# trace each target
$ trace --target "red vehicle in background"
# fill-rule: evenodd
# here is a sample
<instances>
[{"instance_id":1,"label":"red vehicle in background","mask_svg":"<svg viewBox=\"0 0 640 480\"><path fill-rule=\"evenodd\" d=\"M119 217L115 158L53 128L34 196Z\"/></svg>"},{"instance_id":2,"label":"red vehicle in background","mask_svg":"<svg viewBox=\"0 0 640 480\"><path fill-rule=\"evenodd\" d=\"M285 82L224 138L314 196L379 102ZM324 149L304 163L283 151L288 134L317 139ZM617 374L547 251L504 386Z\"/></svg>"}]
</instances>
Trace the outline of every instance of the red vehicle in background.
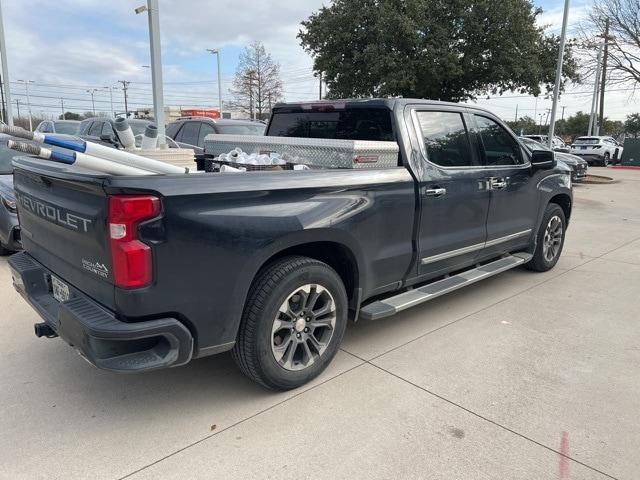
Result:
<instances>
[{"instance_id":1,"label":"red vehicle in background","mask_svg":"<svg viewBox=\"0 0 640 480\"><path fill-rule=\"evenodd\" d=\"M218 110L210 109L185 109L180 112L183 117L205 117L215 119L221 118L220 112Z\"/></svg>"}]
</instances>

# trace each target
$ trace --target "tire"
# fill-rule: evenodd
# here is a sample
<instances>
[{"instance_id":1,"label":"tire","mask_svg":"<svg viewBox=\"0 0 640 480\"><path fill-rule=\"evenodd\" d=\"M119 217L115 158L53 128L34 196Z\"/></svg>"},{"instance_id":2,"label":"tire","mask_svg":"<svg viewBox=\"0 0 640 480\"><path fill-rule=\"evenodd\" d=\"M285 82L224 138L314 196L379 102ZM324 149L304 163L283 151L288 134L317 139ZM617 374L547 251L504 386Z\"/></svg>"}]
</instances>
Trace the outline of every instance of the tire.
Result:
<instances>
[{"instance_id":1,"label":"tire","mask_svg":"<svg viewBox=\"0 0 640 480\"><path fill-rule=\"evenodd\" d=\"M325 263L307 257L289 256L275 261L261 270L253 282L244 310L232 356L242 372L248 377L267 388L277 390L288 390L301 386L319 375L327 366L336 354L344 333L347 321L348 300L344 285L338 274Z\"/></svg>"},{"instance_id":2,"label":"tire","mask_svg":"<svg viewBox=\"0 0 640 480\"><path fill-rule=\"evenodd\" d=\"M566 231L566 219L563 209L557 204L551 203L547 205L543 218L536 236L536 248L533 257L525 266L529 269L534 271L543 272L550 270L556 265L561 255L564 243ZM545 245L546 240L547 242L548 229L554 230L555 220L560 222L561 231L556 239L560 242L554 244L553 255L550 255L549 244Z\"/></svg>"},{"instance_id":3,"label":"tire","mask_svg":"<svg viewBox=\"0 0 640 480\"><path fill-rule=\"evenodd\" d=\"M603 156L602 165L603 167L607 167L609 164L610 159L610 155L609 152L606 152Z\"/></svg>"}]
</instances>

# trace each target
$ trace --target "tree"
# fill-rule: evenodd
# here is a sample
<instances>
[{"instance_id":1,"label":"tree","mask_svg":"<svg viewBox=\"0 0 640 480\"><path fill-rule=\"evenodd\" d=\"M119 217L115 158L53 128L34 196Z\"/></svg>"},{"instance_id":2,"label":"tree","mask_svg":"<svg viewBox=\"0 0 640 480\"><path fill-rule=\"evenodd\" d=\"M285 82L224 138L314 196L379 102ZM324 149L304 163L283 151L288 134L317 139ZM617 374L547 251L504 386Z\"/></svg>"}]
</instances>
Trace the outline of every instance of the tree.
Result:
<instances>
[{"instance_id":1,"label":"tree","mask_svg":"<svg viewBox=\"0 0 640 480\"><path fill-rule=\"evenodd\" d=\"M556 131L562 132L562 134L573 138L587 134L589 122L589 114L579 111L577 113L563 120L558 121L556 124Z\"/></svg>"},{"instance_id":2,"label":"tree","mask_svg":"<svg viewBox=\"0 0 640 480\"><path fill-rule=\"evenodd\" d=\"M633 136L634 138L638 138L640 135L640 113L634 113L628 115L624 124L624 132L629 135Z\"/></svg>"},{"instance_id":3,"label":"tree","mask_svg":"<svg viewBox=\"0 0 640 480\"><path fill-rule=\"evenodd\" d=\"M640 12L640 2L636 0L598 0L594 5L585 21L581 26L580 39L584 54L587 59L583 64L582 70L585 77L593 76L595 72L598 48L602 44L606 21L609 20L608 52L607 61L607 84L636 84L640 82Z\"/></svg>"},{"instance_id":4,"label":"tree","mask_svg":"<svg viewBox=\"0 0 640 480\"><path fill-rule=\"evenodd\" d=\"M515 121L506 121L507 125L518 135L537 134L539 128L534 119L528 116L524 116Z\"/></svg>"},{"instance_id":5,"label":"tree","mask_svg":"<svg viewBox=\"0 0 640 480\"><path fill-rule=\"evenodd\" d=\"M81 115L73 112L65 112L64 117L64 119L69 120L82 120L83 118ZM63 119L63 115L62 114L57 117L61 120Z\"/></svg>"},{"instance_id":6,"label":"tree","mask_svg":"<svg viewBox=\"0 0 640 480\"><path fill-rule=\"evenodd\" d=\"M526 0L460 0L445 2L441 0L336 0L314 13L304 22L298 36L304 49L314 57L314 70L322 74L327 83L330 97L405 96L457 101L471 99L482 93L500 94L509 90L538 95L543 84L549 92L555 80L555 67L559 44L558 36L545 34L542 28L536 25L536 17L542 12ZM563 84L567 80L577 80L577 66L570 41L565 53Z\"/></svg>"},{"instance_id":7,"label":"tree","mask_svg":"<svg viewBox=\"0 0 640 480\"><path fill-rule=\"evenodd\" d=\"M254 42L241 53L233 84L233 88L230 90L234 97L233 106L249 114L251 118L266 119L270 114L271 107L283 98L282 89L282 82L280 76L280 65L272 59L262 43Z\"/></svg>"}]
</instances>

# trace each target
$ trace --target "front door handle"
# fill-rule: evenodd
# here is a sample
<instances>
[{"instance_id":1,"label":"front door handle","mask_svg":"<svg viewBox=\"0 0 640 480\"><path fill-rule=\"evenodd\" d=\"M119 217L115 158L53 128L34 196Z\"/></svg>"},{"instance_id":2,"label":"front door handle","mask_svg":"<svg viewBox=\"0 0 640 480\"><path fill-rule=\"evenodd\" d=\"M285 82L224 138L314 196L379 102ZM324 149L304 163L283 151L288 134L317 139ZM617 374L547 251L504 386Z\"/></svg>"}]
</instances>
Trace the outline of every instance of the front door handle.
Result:
<instances>
[{"instance_id":1,"label":"front door handle","mask_svg":"<svg viewBox=\"0 0 640 480\"><path fill-rule=\"evenodd\" d=\"M432 196L437 197L445 195L447 191L445 188L437 187L435 188L427 188L425 191L425 195L428 196Z\"/></svg>"},{"instance_id":2,"label":"front door handle","mask_svg":"<svg viewBox=\"0 0 640 480\"><path fill-rule=\"evenodd\" d=\"M493 177L489 178L489 186L491 190L498 190L506 188L507 184L507 182L505 178L500 178Z\"/></svg>"}]
</instances>

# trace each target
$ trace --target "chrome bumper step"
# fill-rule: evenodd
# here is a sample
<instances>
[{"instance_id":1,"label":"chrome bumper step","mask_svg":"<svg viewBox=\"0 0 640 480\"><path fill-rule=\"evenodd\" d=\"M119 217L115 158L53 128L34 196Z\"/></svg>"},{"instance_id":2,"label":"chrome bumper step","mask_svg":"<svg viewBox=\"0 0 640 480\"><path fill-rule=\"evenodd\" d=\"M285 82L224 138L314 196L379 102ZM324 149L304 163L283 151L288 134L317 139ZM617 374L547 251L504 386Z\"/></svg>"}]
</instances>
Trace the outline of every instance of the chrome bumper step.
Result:
<instances>
[{"instance_id":1,"label":"chrome bumper step","mask_svg":"<svg viewBox=\"0 0 640 480\"><path fill-rule=\"evenodd\" d=\"M419 287L382 300L376 301L361 308L359 318L365 320L376 320L387 317L414 306L434 299L440 296L493 276L528 262L533 256L527 253L517 253L491 262L476 268L470 269L457 274Z\"/></svg>"}]
</instances>

